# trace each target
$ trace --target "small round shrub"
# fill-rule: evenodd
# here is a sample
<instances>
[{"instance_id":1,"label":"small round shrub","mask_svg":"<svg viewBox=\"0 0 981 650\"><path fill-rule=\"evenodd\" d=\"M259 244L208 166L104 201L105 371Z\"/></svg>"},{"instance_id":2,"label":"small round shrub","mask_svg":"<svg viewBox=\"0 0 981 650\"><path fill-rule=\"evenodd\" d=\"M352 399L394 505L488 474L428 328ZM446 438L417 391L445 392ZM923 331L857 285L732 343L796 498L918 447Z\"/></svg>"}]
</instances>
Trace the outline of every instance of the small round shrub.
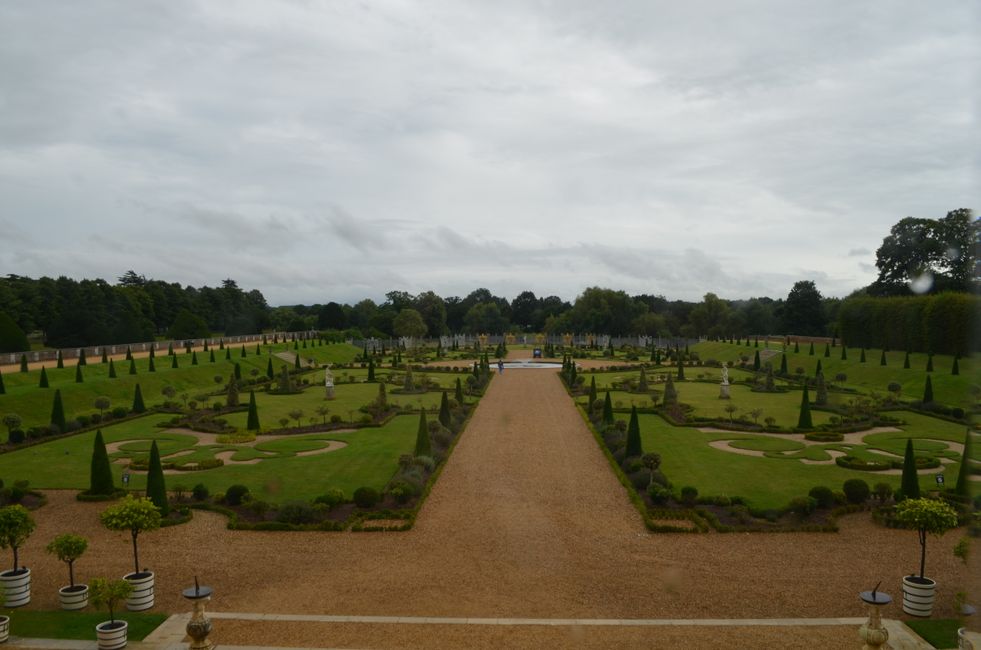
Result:
<instances>
[{"instance_id":1,"label":"small round shrub","mask_svg":"<svg viewBox=\"0 0 981 650\"><path fill-rule=\"evenodd\" d=\"M671 497L671 491L668 489L654 482L648 489L648 494L654 504L663 505L669 501Z\"/></svg>"},{"instance_id":2,"label":"small round shrub","mask_svg":"<svg viewBox=\"0 0 981 650\"><path fill-rule=\"evenodd\" d=\"M629 480L634 487L639 490L643 490L647 488L651 481L650 476L650 470L645 467L642 467L629 474Z\"/></svg>"},{"instance_id":3,"label":"small round shrub","mask_svg":"<svg viewBox=\"0 0 981 650\"><path fill-rule=\"evenodd\" d=\"M314 501L316 503L325 505L329 508L333 508L343 503L346 499L343 491L337 488L332 488L327 490L324 494L317 497Z\"/></svg>"},{"instance_id":4,"label":"small round shrub","mask_svg":"<svg viewBox=\"0 0 981 650\"><path fill-rule=\"evenodd\" d=\"M125 417L128 413L127 408L120 406L116 406L118 407L113 408L111 412L113 418L117 418L116 419Z\"/></svg>"},{"instance_id":5,"label":"small round shrub","mask_svg":"<svg viewBox=\"0 0 981 650\"><path fill-rule=\"evenodd\" d=\"M334 424L339 423L343 421L342 417L339 415L335 414L330 417L330 422Z\"/></svg>"},{"instance_id":6,"label":"small round shrub","mask_svg":"<svg viewBox=\"0 0 981 650\"><path fill-rule=\"evenodd\" d=\"M9 442L12 444L20 444L24 442L26 435L24 431L20 429L15 429L9 432Z\"/></svg>"},{"instance_id":7,"label":"small round shrub","mask_svg":"<svg viewBox=\"0 0 981 650\"><path fill-rule=\"evenodd\" d=\"M654 483L666 488L670 489L672 486L666 475L659 470L652 471L652 480Z\"/></svg>"},{"instance_id":8,"label":"small round shrub","mask_svg":"<svg viewBox=\"0 0 981 650\"><path fill-rule=\"evenodd\" d=\"M202 483L197 483L192 489L192 497L197 501L203 501L209 498L209 491L207 487Z\"/></svg>"},{"instance_id":9,"label":"small round shrub","mask_svg":"<svg viewBox=\"0 0 981 650\"><path fill-rule=\"evenodd\" d=\"M881 482L875 484L873 487L873 491L876 497L881 503L885 503L889 498L893 496L893 489L891 485L887 483Z\"/></svg>"},{"instance_id":10,"label":"small round shrub","mask_svg":"<svg viewBox=\"0 0 981 650\"><path fill-rule=\"evenodd\" d=\"M234 484L227 489L224 498L226 504L236 506L241 505L249 493L249 487L239 484Z\"/></svg>"},{"instance_id":11,"label":"small round shrub","mask_svg":"<svg viewBox=\"0 0 981 650\"><path fill-rule=\"evenodd\" d=\"M375 505L379 500L379 494L374 488L368 487L360 487L353 493L353 500L358 507L365 508L369 508Z\"/></svg>"},{"instance_id":12,"label":"small round shrub","mask_svg":"<svg viewBox=\"0 0 981 650\"><path fill-rule=\"evenodd\" d=\"M867 483L861 479L849 479L843 483L843 490L849 503L858 504L866 503L870 495L870 489Z\"/></svg>"},{"instance_id":13,"label":"small round shrub","mask_svg":"<svg viewBox=\"0 0 981 650\"><path fill-rule=\"evenodd\" d=\"M412 463L418 466L423 467L426 471L431 472L435 469L435 462L433 458L428 456L417 456L413 458Z\"/></svg>"},{"instance_id":14,"label":"small round shrub","mask_svg":"<svg viewBox=\"0 0 981 650\"><path fill-rule=\"evenodd\" d=\"M847 502L847 498L845 494L842 490L832 490L835 505L843 505Z\"/></svg>"},{"instance_id":15,"label":"small round shrub","mask_svg":"<svg viewBox=\"0 0 981 650\"><path fill-rule=\"evenodd\" d=\"M406 504L411 497L411 495L408 490L402 485L397 485L389 490L389 494L393 497L398 504Z\"/></svg>"},{"instance_id":16,"label":"small round shrub","mask_svg":"<svg viewBox=\"0 0 981 650\"><path fill-rule=\"evenodd\" d=\"M686 486L681 488L681 499L684 504L690 507L695 505L698 495L698 489L692 486Z\"/></svg>"},{"instance_id":17,"label":"small round shrub","mask_svg":"<svg viewBox=\"0 0 981 650\"><path fill-rule=\"evenodd\" d=\"M835 503L834 495L831 489L825 486L815 486L809 491L808 496L814 499L817 507L824 508L831 508Z\"/></svg>"},{"instance_id":18,"label":"small round shrub","mask_svg":"<svg viewBox=\"0 0 981 650\"><path fill-rule=\"evenodd\" d=\"M808 495L807 497L796 497L791 500L787 508L789 512L802 519L805 518L813 512L817 505L817 499Z\"/></svg>"}]
</instances>

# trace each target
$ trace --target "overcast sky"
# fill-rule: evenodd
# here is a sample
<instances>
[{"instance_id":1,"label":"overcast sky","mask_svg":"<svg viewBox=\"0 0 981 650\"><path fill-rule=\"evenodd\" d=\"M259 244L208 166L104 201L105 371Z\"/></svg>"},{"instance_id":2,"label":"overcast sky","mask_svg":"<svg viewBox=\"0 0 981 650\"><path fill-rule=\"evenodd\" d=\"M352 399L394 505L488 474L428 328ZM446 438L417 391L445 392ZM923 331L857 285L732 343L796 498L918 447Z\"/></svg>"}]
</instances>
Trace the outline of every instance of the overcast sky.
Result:
<instances>
[{"instance_id":1,"label":"overcast sky","mask_svg":"<svg viewBox=\"0 0 981 650\"><path fill-rule=\"evenodd\" d=\"M0 274L117 278L128 269L156 279L213 287L229 276L245 288L259 288L272 305L383 298L390 289L461 296L480 286L510 298L526 289L571 300L588 285L695 300L710 290L725 298L785 297L796 280L813 279L824 295L842 296L874 279L875 250L892 225L905 215L939 218L957 207L979 208L979 17L975 1L731 2L461 1L321 2L33 1L0 3Z\"/></svg>"}]
</instances>

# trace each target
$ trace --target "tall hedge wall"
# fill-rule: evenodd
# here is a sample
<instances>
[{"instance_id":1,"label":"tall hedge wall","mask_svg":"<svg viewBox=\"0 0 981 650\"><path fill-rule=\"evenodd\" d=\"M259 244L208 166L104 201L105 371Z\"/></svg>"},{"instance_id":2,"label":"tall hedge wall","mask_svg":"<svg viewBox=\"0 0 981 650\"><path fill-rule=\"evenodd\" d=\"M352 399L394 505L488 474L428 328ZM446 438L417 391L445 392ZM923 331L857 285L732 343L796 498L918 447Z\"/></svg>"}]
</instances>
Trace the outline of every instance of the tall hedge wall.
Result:
<instances>
[{"instance_id":1,"label":"tall hedge wall","mask_svg":"<svg viewBox=\"0 0 981 650\"><path fill-rule=\"evenodd\" d=\"M851 347L868 347L962 355L981 350L981 297L963 293L946 292L934 295L899 297L858 297L845 300L839 308L839 333L844 343Z\"/></svg>"}]
</instances>

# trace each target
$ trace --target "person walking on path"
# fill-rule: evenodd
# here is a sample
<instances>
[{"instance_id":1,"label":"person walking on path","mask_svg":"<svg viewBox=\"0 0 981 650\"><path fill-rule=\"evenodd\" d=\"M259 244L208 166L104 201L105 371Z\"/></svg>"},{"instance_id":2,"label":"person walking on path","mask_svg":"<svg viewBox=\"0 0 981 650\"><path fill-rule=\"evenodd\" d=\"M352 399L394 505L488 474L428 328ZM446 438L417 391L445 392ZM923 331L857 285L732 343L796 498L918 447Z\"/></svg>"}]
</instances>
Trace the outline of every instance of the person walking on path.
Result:
<instances>
[{"instance_id":1,"label":"person walking on path","mask_svg":"<svg viewBox=\"0 0 981 650\"><path fill-rule=\"evenodd\" d=\"M499 359L497 363L499 374L503 374L504 367L504 363L502 359Z\"/></svg>"}]
</instances>

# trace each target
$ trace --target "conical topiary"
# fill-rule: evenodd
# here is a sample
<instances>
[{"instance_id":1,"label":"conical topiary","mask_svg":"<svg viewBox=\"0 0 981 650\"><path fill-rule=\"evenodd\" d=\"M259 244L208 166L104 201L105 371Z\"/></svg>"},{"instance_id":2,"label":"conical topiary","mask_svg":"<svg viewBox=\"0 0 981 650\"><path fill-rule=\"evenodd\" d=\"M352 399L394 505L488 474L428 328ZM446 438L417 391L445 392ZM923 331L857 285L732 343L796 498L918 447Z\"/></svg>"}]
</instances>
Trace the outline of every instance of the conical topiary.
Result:
<instances>
[{"instance_id":1,"label":"conical topiary","mask_svg":"<svg viewBox=\"0 0 981 650\"><path fill-rule=\"evenodd\" d=\"M178 358L176 354L171 357L172 358L171 369L175 369L179 368Z\"/></svg>"},{"instance_id":2,"label":"conical topiary","mask_svg":"<svg viewBox=\"0 0 981 650\"><path fill-rule=\"evenodd\" d=\"M627 432L626 449L625 453L626 457L638 457L643 455L642 443L640 435L639 424L636 406L632 406L630 419Z\"/></svg>"},{"instance_id":3,"label":"conical topiary","mask_svg":"<svg viewBox=\"0 0 981 650\"><path fill-rule=\"evenodd\" d=\"M797 427L800 429L809 429L813 428L812 420L811 416L809 398L809 394L807 384L805 383L802 394L802 398L799 415L798 423Z\"/></svg>"},{"instance_id":4,"label":"conical topiary","mask_svg":"<svg viewBox=\"0 0 981 650\"><path fill-rule=\"evenodd\" d=\"M964 446L961 463L955 488L955 493L967 497L971 496L970 484L971 464L970 465L972 434L969 428L967 429L964 441Z\"/></svg>"},{"instance_id":5,"label":"conical topiary","mask_svg":"<svg viewBox=\"0 0 981 650\"><path fill-rule=\"evenodd\" d=\"M816 376L823 373L822 364L821 360L819 359L816 366L815 375Z\"/></svg>"},{"instance_id":6,"label":"conical topiary","mask_svg":"<svg viewBox=\"0 0 981 650\"><path fill-rule=\"evenodd\" d=\"M20 361L20 372L25 373L29 372L28 361L26 354L22 354Z\"/></svg>"},{"instance_id":7,"label":"conical topiary","mask_svg":"<svg viewBox=\"0 0 981 650\"><path fill-rule=\"evenodd\" d=\"M606 391L603 405L602 416L603 425L611 425L614 423L614 419L612 403L610 392Z\"/></svg>"},{"instance_id":8,"label":"conical topiary","mask_svg":"<svg viewBox=\"0 0 981 650\"><path fill-rule=\"evenodd\" d=\"M258 416L256 399L254 391L250 391L250 399L247 420L247 430L256 431L260 429L260 424Z\"/></svg>"},{"instance_id":9,"label":"conical topiary","mask_svg":"<svg viewBox=\"0 0 981 650\"><path fill-rule=\"evenodd\" d=\"M920 493L919 482L912 441L912 439L908 438L904 456L904 460L902 472L901 489L904 497L908 499L915 499L920 498Z\"/></svg>"},{"instance_id":10,"label":"conical topiary","mask_svg":"<svg viewBox=\"0 0 981 650\"><path fill-rule=\"evenodd\" d=\"M152 357L152 353L148 360L148 371L151 372L155 372L155 360L153 356Z\"/></svg>"},{"instance_id":11,"label":"conical topiary","mask_svg":"<svg viewBox=\"0 0 981 650\"><path fill-rule=\"evenodd\" d=\"M887 365L887 361L885 349L884 348L881 352L880 357L880 366L885 366Z\"/></svg>"},{"instance_id":12,"label":"conical topiary","mask_svg":"<svg viewBox=\"0 0 981 650\"><path fill-rule=\"evenodd\" d=\"M39 388L49 388L49 381L47 375L46 370L44 366L42 366L40 375L39 380Z\"/></svg>"},{"instance_id":13,"label":"conical topiary","mask_svg":"<svg viewBox=\"0 0 981 650\"><path fill-rule=\"evenodd\" d=\"M209 362L211 363L215 363L216 359L215 354L213 349L209 351Z\"/></svg>"},{"instance_id":14,"label":"conical topiary","mask_svg":"<svg viewBox=\"0 0 981 650\"><path fill-rule=\"evenodd\" d=\"M959 356L955 355L953 361L953 363L951 373L953 375L959 375L959 364L958 357Z\"/></svg>"},{"instance_id":15,"label":"conical topiary","mask_svg":"<svg viewBox=\"0 0 981 650\"><path fill-rule=\"evenodd\" d=\"M82 370L82 365L76 365L75 379L75 383L83 383L84 381Z\"/></svg>"},{"instance_id":16,"label":"conical topiary","mask_svg":"<svg viewBox=\"0 0 981 650\"><path fill-rule=\"evenodd\" d=\"M824 357L829 358L830 356L830 344L826 343L826 347L824 353Z\"/></svg>"},{"instance_id":17,"label":"conical topiary","mask_svg":"<svg viewBox=\"0 0 981 650\"><path fill-rule=\"evenodd\" d=\"M680 353L678 354L677 369L677 380L684 380L685 378L684 367L684 363Z\"/></svg>"},{"instance_id":18,"label":"conical topiary","mask_svg":"<svg viewBox=\"0 0 981 650\"><path fill-rule=\"evenodd\" d=\"M135 375L137 374L137 370L135 362L135 359L130 358L130 362L128 374L131 375Z\"/></svg>"},{"instance_id":19,"label":"conical topiary","mask_svg":"<svg viewBox=\"0 0 981 650\"><path fill-rule=\"evenodd\" d=\"M301 369L300 356L298 353L294 355L294 367L297 371Z\"/></svg>"},{"instance_id":20,"label":"conical topiary","mask_svg":"<svg viewBox=\"0 0 981 650\"><path fill-rule=\"evenodd\" d=\"M191 361L191 365L193 366L197 366L198 364L198 360L196 355L196 351L192 351Z\"/></svg>"},{"instance_id":21,"label":"conical topiary","mask_svg":"<svg viewBox=\"0 0 981 650\"><path fill-rule=\"evenodd\" d=\"M866 358L865 349L866 348L862 347L860 353L860 363L864 363L866 362Z\"/></svg>"},{"instance_id":22,"label":"conical topiary","mask_svg":"<svg viewBox=\"0 0 981 650\"><path fill-rule=\"evenodd\" d=\"M241 347L240 356L242 358L246 358L247 356L246 347L245 349L244 343Z\"/></svg>"},{"instance_id":23,"label":"conical topiary","mask_svg":"<svg viewBox=\"0 0 981 650\"><path fill-rule=\"evenodd\" d=\"M132 352L130 346L127 346L127 349L125 358L128 362L129 361L133 360Z\"/></svg>"},{"instance_id":24,"label":"conical topiary","mask_svg":"<svg viewBox=\"0 0 981 650\"><path fill-rule=\"evenodd\" d=\"M903 369L910 369L910 354L908 350L905 355L903 367Z\"/></svg>"},{"instance_id":25,"label":"conical topiary","mask_svg":"<svg viewBox=\"0 0 981 650\"><path fill-rule=\"evenodd\" d=\"M438 418L440 423L446 428L450 428L451 421L451 417L447 392L442 390L440 408Z\"/></svg>"},{"instance_id":26,"label":"conical topiary","mask_svg":"<svg viewBox=\"0 0 981 650\"><path fill-rule=\"evenodd\" d=\"M101 429L96 432L90 466L90 486L87 494L94 495L112 495L115 490L112 475L111 466Z\"/></svg>"},{"instance_id":27,"label":"conical topiary","mask_svg":"<svg viewBox=\"0 0 981 650\"><path fill-rule=\"evenodd\" d=\"M113 379L117 378L117 374L115 368L113 359L109 360L108 374L108 378Z\"/></svg>"},{"instance_id":28,"label":"conical topiary","mask_svg":"<svg viewBox=\"0 0 981 650\"><path fill-rule=\"evenodd\" d=\"M266 374L269 380L274 379L274 371L271 356L267 359L267 365Z\"/></svg>"},{"instance_id":29,"label":"conical topiary","mask_svg":"<svg viewBox=\"0 0 981 650\"><path fill-rule=\"evenodd\" d=\"M847 348L843 343L841 350L841 354L840 359L843 360L847 360Z\"/></svg>"},{"instance_id":30,"label":"conical topiary","mask_svg":"<svg viewBox=\"0 0 981 650\"><path fill-rule=\"evenodd\" d=\"M799 348L799 343L795 338L794 349L794 353L799 353L800 349Z\"/></svg>"},{"instance_id":31,"label":"conical topiary","mask_svg":"<svg viewBox=\"0 0 981 650\"><path fill-rule=\"evenodd\" d=\"M0 372L0 395L5 394L5 387L2 376L2 372Z\"/></svg>"},{"instance_id":32,"label":"conical topiary","mask_svg":"<svg viewBox=\"0 0 981 650\"><path fill-rule=\"evenodd\" d=\"M160 512L161 516L166 516L169 512L169 507L164 477L160 455L156 440L153 440L151 444L146 487L146 495L157 508Z\"/></svg>"},{"instance_id":33,"label":"conical topiary","mask_svg":"<svg viewBox=\"0 0 981 650\"><path fill-rule=\"evenodd\" d=\"M56 369L64 369L64 361L62 351L59 349L57 352L57 357Z\"/></svg>"},{"instance_id":34,"label":"conical topiary","mask_svg":"<svg viewBox=\"0 0 981 650\"><path fill-rule=\"evenodd\" d=\"M146 409L143 398L141 389L140 384L136 384L133 403L131 411L135 413L144 413Z\"/></svg>"},{"instance_id":35,"label":"conical topiary","mask_svg":"<svg viewBox=\"0 0 981 650\"><path fill-rule=\"evenodd\" d=\"M373 357L369 359L368 364L367 381L375 381L375 368L374 361Z\"/></svg>"},{"instance_id":36,"label":"conical topiary","mask_svg":"<svg viewBox=\"0 0 981 650\"><path fill-rule=\"evenodd\" d=\"M234 365L233 373L236 380L241 380L242 377L241 368L240 364L237 361Z\"/></svg>"},{"instance_id":37,"label":"conical topiary","mask_svg":"<svg viewBox=\"0 0 981 650\"><path fill-rule=\"evenodd\" d=\"M458 403L462 406L464 403L464 397L462 387L462 383L460 378L456 378L455 385L455 398Z\"/></svg>"},{"instance_id":38,"label":"conical topiary","mask_svg":"<svg viewBox=\"0 0 981 650\"><path fill-rule=\"evenodd\" d=\"M782 353L781 358L781 363L779 372L782 376L786 376L789 374L787 360L787 355Z\"/></svg>"},{"instance_id":39,"label":"conical topiary","mask_svg":"<svg viewBox=\"0 0 981 650\"><path fill-rule=\"evenodd\" d=\"M753 367L754 371L759 371L761 367L761 362L760 357L758 349L754 355Z\"/></svg>"},{"instance_id":40,"label":"conical topiary","mask_svg":"<svg viewBox=\"0 0 981 650\"><path fill-rule=\"evenodd\" d=\"M428 429L428 425L424 407L420 412L420 418L417 433L417 437L414 452L414 456L430 456L432 452Z\"/></svg>"},{"instance_id":41,"label":"conical topiary","mask_svg":"<svg viewBox=\"0 0 981 650\"><path fill-rule=\"evenodd\" d=\"M926 372L932 372L934 371L933 362L933 355L931 352L928 356L927 364L926 368Z\"/></svg>"},{"instance_id":42,"label":"conical topiary","mask_svg":"<svg viewBox=\"0 0 981 650\"><path fill-rule=\"evenodd\" d=\"M225 360L231 361L232 357L231 356L231 348L229 347L225 349Z\"/></svg>"},{"instance_id":43,"label":"conical topiary","mask_svg":"<svg viewBox=\"0 0 981 650\"><path fill-rule=\"evenodd\" d=\"M54 397L50 421L50 423L53 427L57 427L59 433L63 433L66 429L66 419L60 389L56 389Z\"/></svg>"},{"instance_id":44,"label":"conical topiary","mask_svg":"<svg viewBox=\"0 0 981 650\"><path fill-rule=\"evenodd\" d=\"M591 379L588 397L588 409L594 408L594 404L597 399L597 392L596 388L595 375Z\"/></svg>"},{"instance_id":45,"label":"conical topiary","mask_svg":"<svg viewBox=\"0 0 981 650\"><path fill-rule=\"evenodd\" d=\"M82 366L87 365L86 355L85 348L80 348L77 364L78 366Z\"/></svg>"},{"instance_id":46,"label":"conical topiary","mask_svg":"<svg viewBox=\"0 0 981 650\"><path fill-rule=\"evenodd\" d=\"M922 402L925 404L933 403L934 399L931 377L928 375L926 378L926 382Z\"/></svg>"},{"instance_id":47,"label":"conical topiary","mask_svg":"<svg viewBox=\"0 0 981 650\"><path fill-rule=\"evenodd\" d=\"M103 346L102 351L101 363L106 364L109 360L107 351L105 347L104 348Z\"/></svg>"},{"instance_id":48,"label":"conical topiary","mask_svg":"<svg viewBox=\"0 0 981 650\"><path fill-rule=\"evenodd\" d=\"M808 351L809 356L814 356L815 352L814 343L812 340L810 343L809 349L809 353Z\"/></svg>"}]
</instances>

